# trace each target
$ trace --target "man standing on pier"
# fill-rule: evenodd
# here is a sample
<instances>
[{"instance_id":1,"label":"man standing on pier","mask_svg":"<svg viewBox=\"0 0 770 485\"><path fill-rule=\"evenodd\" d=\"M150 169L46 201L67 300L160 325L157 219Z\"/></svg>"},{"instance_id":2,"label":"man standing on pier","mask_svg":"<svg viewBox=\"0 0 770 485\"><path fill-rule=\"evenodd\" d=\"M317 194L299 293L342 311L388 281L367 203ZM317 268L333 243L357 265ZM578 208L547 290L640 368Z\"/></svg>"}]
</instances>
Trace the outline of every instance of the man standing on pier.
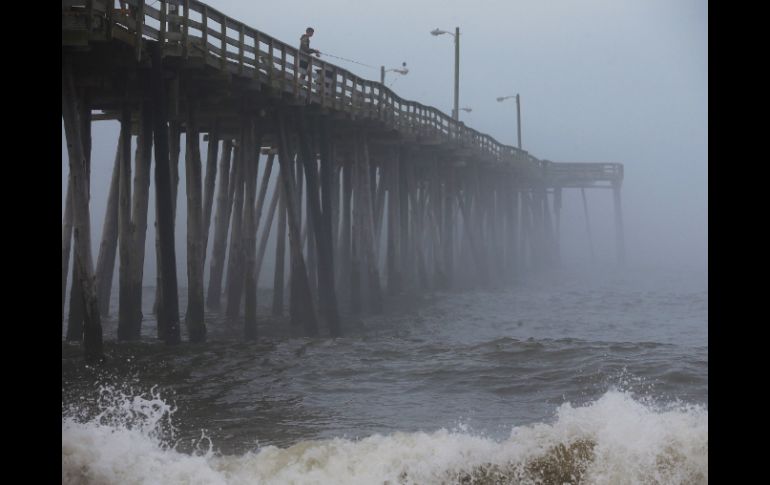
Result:
<instances>
[{"instance_id":1,"label":"man standing on pier","mask_svg":"<svg viewBox=\"0 0 770 485\"><path fill-rule=\"evenodd\" d=\"M309 55L315 54L318 57L320 57L320 50L310 48L310 38L314 35L314 30L312 27L308 27L305 34L302 35L300 39L300 52ZM303 71L307 70L308 66L308 62L300 59L300 67ZM303 78L304 80L304 73Z\"/></svg>"}]
</instances>

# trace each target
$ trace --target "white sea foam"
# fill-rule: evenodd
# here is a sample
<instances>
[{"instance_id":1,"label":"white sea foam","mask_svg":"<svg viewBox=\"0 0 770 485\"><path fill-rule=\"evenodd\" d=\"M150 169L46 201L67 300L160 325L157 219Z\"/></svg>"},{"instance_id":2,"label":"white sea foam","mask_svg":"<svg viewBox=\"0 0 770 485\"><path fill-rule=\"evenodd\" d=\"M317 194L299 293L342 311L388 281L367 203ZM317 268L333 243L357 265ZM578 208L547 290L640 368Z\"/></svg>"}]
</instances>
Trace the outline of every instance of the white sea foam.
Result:
<instances>
[{"instance_id":1,"label":"white sea foam","mask_svg":"<svg viewBox=\"0 0 770 485\"><path fill-rule=\"evenodd\" d=\"M637 402L626 392L611 390L587 406L574 407L568 403L558 407L553 423L514 427L506 440L497 441L465 431L399 432L387 436L375 435L360 440L336 439L317 441L304 441L287 448L268 446L239 455L223 456L206 447L193 454L178 452L173 445L172 407L157 395L133 396L117 393L101 403L111 403L95 417L88 419L69 410L62 422L62 484L327 484L554 483L627 484L648 483L671 484L708 482L708 411L700 406L671 405L664 408Z\"/></svg>"}]
</instances>

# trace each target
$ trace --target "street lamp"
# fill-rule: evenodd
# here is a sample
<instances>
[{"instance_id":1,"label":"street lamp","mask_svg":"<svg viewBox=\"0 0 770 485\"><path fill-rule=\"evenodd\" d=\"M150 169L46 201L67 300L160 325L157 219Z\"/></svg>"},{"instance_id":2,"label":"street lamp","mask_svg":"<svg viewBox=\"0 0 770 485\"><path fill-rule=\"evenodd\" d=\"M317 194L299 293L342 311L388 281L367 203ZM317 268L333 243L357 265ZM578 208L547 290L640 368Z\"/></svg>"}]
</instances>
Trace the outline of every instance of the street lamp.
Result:
<instances>
[{"instance_id":1,"label":"street lamp","mask_svg":"<svg viewBox=\"0 0 770 485\"><path fill-rule=\"evenodd\" d=\"M384 84L385 82L385 73L388 72L395 72L404 75L408 74L409 70L406 66L406 62L402 62L402 68L397 68L385 69L384 64L381 68L381 83Z\"/></svg>"},{"instance_id":2,"label":"street lamp","mask_svg":"<svg viewBox=\"0 0 770 485\"><path fill-rule=\"evenodd\" d=\"M517 118L517 131L518 147L521 151L522 147L521 140L521 132L520 109L520 98L519 94L510 96L498 97L497 100L498 102L502 102L507 99L515 97L516 98Z\"/></svg>"},{"instance_id":3,"label":"street lamp","mask_svg":"<svg viewBox=\"0 0 770 485\"><path fill-rule=\"evenodd\" d=\"M432 36L438 36L444 34L448 34L454 36L455 42L455 74L454 97L454 104L452 116L454 120L459 120L459 112L458 108L459 102L459 44L460 34L459 27L456 27L454 35L448 31L441 30L437 28L430 32Z\"/></svg>"},{"instance_id":4,"label":"street lamp","mask_svg":"<svg viewBox=\"0 0 770 485\"><path fill-rule=\"evenodd\" d=\"M464 107L459 109L462 111L464 111L470 113L472 110L472 108L468 107Z\"/></svg>"}]
</instances>

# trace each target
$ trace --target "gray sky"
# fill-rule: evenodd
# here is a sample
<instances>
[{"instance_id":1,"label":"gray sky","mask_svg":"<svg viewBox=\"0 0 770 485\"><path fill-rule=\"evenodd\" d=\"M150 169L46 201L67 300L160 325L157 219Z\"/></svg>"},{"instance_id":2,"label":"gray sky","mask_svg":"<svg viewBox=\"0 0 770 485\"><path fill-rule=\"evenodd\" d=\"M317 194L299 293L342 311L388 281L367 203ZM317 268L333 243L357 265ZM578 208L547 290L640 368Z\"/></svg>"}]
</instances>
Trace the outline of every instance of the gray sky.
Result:
<instances>
[{"instance_id":1,"label":"gray sky","mask_svg":"<svg viewBox=\"0 0 770 485\"><path fill-rule=\"evenodd\" d=\"M460 26L460 107L472 107L472 113L460 112L463 122L508 144L516 144L515 101L495 102L497 96L521 94L523 147L538 158L567 162L619 162L625 165L623 200L628 259L634 264L681 264L705 268L707 251L708 111L707 2L694 0L437 0L369 2L358 0L285 0L269 3L239 0L208 2L222 12L286 43L297 44L307 25L316 28L311 45L323 52L374 66L398 67L405 60L411 72L405 76L389 73L386 83L400 96L451 112L453 96L454 48L452 36L430 36L432 28L452 31ZM93 238L96 255L118 131L116 122L102 122L94 124L92 198ZM562 235L564 259L579 261L589 254L579 191L565 192ZM601 260L613 259L611 190L594 190L587 193L595 244ZM367 79L379 79L379 70L321 56ZM63 143L61 187L66 188L67 154ZM184 227L178 227L177 246L184 246ZM154 246L148 245L148 262L154 266ZM184 259L179 259L180 278L184 277ZM182 195L178 217L185 215ZM155 238L151 228L147 239ZM155 218L150 212L150 228Z\"/></svg>"}]
</instances>

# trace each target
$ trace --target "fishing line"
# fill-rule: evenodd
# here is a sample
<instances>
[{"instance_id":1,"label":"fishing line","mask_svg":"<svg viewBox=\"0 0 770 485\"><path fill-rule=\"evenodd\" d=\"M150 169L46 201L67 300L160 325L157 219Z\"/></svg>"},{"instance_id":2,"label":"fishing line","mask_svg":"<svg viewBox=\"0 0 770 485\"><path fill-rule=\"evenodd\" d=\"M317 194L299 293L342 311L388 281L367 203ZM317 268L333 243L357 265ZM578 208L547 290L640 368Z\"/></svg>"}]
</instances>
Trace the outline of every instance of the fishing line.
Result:
<instances>
[{"instance_id":1,"label":"fishing line","mask_svg":"<svg viewBox=\"0 0 770 485\"><path fill-rule=\"evenodd\" d=\"M331 57L350 62L374 69L380 69L378 68L361 62L346 58L322 52L321 51L321 55Z\"/></svg>"}]
</instances>

